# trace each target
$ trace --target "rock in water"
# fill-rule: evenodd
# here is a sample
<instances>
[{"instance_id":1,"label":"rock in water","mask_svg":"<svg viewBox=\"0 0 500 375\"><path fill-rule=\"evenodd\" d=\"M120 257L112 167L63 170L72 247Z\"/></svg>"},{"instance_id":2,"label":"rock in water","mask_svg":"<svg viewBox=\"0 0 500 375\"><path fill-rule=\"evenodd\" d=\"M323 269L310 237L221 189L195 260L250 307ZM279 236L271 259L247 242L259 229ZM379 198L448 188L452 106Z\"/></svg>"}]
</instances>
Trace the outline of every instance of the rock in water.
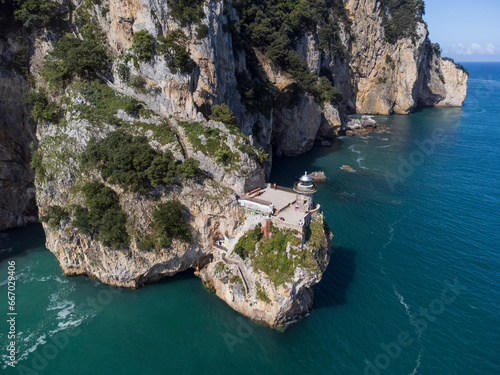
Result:
<instances>
[{"instance_id":1,"label":"rock in water","mask_svg":"<svg viewBox=\"0 0 500 375\"><path fill-rule=\"evenodd\" d=\"M320 171L317 171L309 173L309 175L313 180L314 181L326 181L327 179L327 178L324 172Z\"/></svg>"}]
</instances>

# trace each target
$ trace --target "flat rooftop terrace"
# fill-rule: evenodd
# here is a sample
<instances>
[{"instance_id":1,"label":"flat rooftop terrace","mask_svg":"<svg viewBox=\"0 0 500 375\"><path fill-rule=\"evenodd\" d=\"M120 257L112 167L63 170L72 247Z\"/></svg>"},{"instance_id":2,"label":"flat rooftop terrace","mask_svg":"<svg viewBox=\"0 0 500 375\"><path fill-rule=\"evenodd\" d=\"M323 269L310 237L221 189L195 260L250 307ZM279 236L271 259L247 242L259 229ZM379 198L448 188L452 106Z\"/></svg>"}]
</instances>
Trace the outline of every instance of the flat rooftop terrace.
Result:
<instances>
[{"instance_id":1,"label":"flat rooftop terrace","mask_svg":"<svg viewBox=\"0 0 500 375\"><path fill-rule=\"evenodd\" d=\"M276 190L272 188L267 187L252 195L248 197L245 197L246 199L264 201L268 202L273 204L276 210L281 211L286 207L295 203L296 199L296 193L291 189L286 188L277 186Z\"/></svg>"}]
</instances>

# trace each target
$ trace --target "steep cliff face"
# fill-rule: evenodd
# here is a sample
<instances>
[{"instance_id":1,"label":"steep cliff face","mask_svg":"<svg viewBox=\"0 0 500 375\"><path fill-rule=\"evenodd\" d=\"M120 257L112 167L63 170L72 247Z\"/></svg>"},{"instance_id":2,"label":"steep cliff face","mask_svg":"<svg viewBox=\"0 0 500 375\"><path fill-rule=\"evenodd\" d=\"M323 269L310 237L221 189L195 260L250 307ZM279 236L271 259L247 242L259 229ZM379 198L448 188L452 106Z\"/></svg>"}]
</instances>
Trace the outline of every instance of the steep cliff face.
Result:
<instances>
[{"instance_id":1,"label":"steep cliff face","mask_svg":"<svg viewBox=\"0 0 500 375\"><path fill-rule=\"evenodd\" d=\"M384 114L397 113L406 115L420 105L429 106L461 106L465 99L467 74L450 61L442 59L439 51L431 48L425 23L417 23L415 38L403 38L392 44L385 41L382 20L383 9L377 0L347 0L345 4L352 17L352 32L356 37L354 42L350 38L345 41L352 46L348 62L353 74L353 97L354 108L357 113Z\"/></svg>"},{"instance_id":2,"label":"steep cliff face","mask_svg":"<svg viewBox=\"0 0 500 375\"><path fill-rule=\"evenodd\" d=\"M84 200L81 187L88 181L104 181L97 169L85 167L81 156L92 138L103 139L118 127L104 123L92 123L76 110L69 110L66 118L59 124L44 122L38 128L37 135L41 141L37 153L42 161L43 176L36 179L37 199L41 217L50 214L51 207L61 207L67 214L54 220L44 222L47 248L53 252L66 275L89 275L111 285L134 288L194 267L211 253L213 242L224 235L233 236L243 220L244 212L238 205L234 191L207 177L204 170L196 178L183 181L180 185L158 185L144 193L125 190L119 185L107 184L118 194L120 207L127 217L125 230L130 235L130 244L123 246L113 246L104 242L94 233L87 233L75 224L76 216L75 206L83 204ZM163 203L175 200L181 202L187 209L187 219L191 233L191 241L174 240L170 246L162 246L149 250L141 250L138 244L146 235L156 236L152 231L153 211ZM133 118L118 110L121 121L120 128L136 136L147 136L152 147L160 152L170 150L179 159L184 159L182 147L161 117ZM187 136L181 143L191 145ZM217 165L217 161L211 159L211 164ZM164 136L157 137L158 132ZM204 155L207 160L211 157Z\"/></svg>"},{"instance_id":3,"label":"steep cliff face","mask_svg":"<svg viewBox=\"0 0 500 375\"><path fill-rule=\"evenodd\" d=\"M31 151L29 147L30 143L37 143L35 132L35 123L30 117L28 108L23 103L23 93L29 89L26 80L21 76L10 71L0 70L0 230L22 226L37 221L37 210L35 200L34 174L29 165Z\"/></svg>"},{"instance_id":4,"label":"steep cliff face","mask_svg":"<svg viewBox=\"0 0 500 375\"><path fill-rule=\"evenodd\" d=\"M161 190L154 192L162 198L154 200L145 198L139 198L134 194L121 194L120 204L129 218L129 231L138 233L151 226L153 209L162 203L176 198L189 209L193 240L188 243L174 240L170 247L149 251L141 251L137 246L137 239L135 236L128 248L120 249L105 245L92 236L82 234L66 220L61 222L55 230L44 223L46 235L46 245L55 255L66 275L87 275L98 279L105 283L115 286L131 288L136 288L194 267L210 255L215 238L220 238L223 233L231 237L239 226L244 215L237 203L233 193L208 180L200 183L190 183L171 190L164 194ZM47 194L41 194L40 202L41 208L59 202L48 195L51 189L47 187Z\"/></svg>"},{"instance_id":5,"label":"steep cliff face","mask_svg":"<svg viewBox=\"0 0 500 375\"><path fill-rule=\"evenodd\" d=\"M293 46L309 71L317 75L327 76L342 93L342 100L338 103L318 103L318 99L298 87L297 80L267 57L256 48L244 49L235 45L241 25L238 11L231 2L212 1L202 4L203 16L199 24L193 23L183 24L173 17L167 2L154 0L118 0L92 1L75 1L71 20L76 20L79 27L85 27L78 17L82 15L101 31L110 53L114 58L110 74L106 75L115 90L137 98L158 114L196 121L207 119L211 105L225 103L232 109L242 133L251 137L249 142L261 148L270 156L263 167L267 176L272 165L272 155L297 155L309 150L317 137L333 137L347 122L346 114L354 112L386 114L393 113L409 113L418 106L460 106L465 98L467 73L448 60L442 59L438 51L430 46L425 25L421 22L416 25L416 37L401 38L394 43L387 42L384 33L384 17L388 13L379 0L342 0L349 13L350 25L344 19L337 22L339 39L345 53L333 55L319 45L317 33L307 29ZM145 29L156 38L180 28L188 37L184 43L196 65L191 73L172 72L164 57L154 53L151 59L134 62L129 59L134 33ZM14 199L6 198L3 228L30 222L35 216L31 202L32 192L28 187L31 176L25 161L20 163L18 172L10 173L7 178L16 180L15 184L5 185L6 197L14 197L14 187L26 186ZM10 123L4 129L17 127L23 140L17 153L12 150L12 142L3 149L7 160L27 161L29 152L26 146L34 139L24 107L3 117ZM269 102L264 108L248 107L239 76L255 77L268 85ZM30 47L31 73L37 78L45 56L56 35L50 32L39 37L36 48ZM20 94L19 87L27 87L25 83L19 84L3 73L2 78L3 98ZM117 74L121 65L125 65L131 75L141 77L146 81L143 88L132 87ZM3 41L2 53L7 64L12 58L9 49L21 49L12 38ZM198 25L206 26L205 35L198 35ZM249 60L248 53L257 57Z\"/></svg>"}]
</instances>

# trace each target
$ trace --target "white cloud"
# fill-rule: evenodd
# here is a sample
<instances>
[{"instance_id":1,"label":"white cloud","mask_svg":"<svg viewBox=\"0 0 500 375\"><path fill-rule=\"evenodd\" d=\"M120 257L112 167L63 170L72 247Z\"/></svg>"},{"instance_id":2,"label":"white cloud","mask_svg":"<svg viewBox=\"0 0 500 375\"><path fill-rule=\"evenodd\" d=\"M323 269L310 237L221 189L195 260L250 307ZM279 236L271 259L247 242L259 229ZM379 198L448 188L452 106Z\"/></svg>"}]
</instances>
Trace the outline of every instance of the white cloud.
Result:
<instances>
[{"instance_id":1,"label":"white cloud","mask_svg":"<svg viewBox=\"0 0 500 375\"><path fill-rule=\"evenodd\" d=\"M497 50L497 49L493 44L489 43L486 46L486 53L488 54L492 54L490 55L496 54Z\"/></svg>"},{"instance_id":2,"label":"white cloud","mask_svg":"<svg viewBox=\"0 0 500 375\"><path fill-rule=\"evenodd\" d=\"M475 55L495 55L500 53L500 48L491 43L488 43L484 45L477 43L472 43L466 46L461 43L451 45L450 51L457 55L464 55L468 56Z\"/></svg>"}]
</instances>

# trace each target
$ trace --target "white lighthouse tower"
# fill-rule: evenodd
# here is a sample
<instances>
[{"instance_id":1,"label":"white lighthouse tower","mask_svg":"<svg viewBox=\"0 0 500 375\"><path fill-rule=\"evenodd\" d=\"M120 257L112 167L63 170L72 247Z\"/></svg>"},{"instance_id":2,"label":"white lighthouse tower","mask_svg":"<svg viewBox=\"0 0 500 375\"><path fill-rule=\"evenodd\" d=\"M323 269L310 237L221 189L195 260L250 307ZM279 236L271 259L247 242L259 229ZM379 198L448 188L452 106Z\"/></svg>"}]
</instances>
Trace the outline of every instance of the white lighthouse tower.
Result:
<instances>
[{"instance_id":1,"label":"white lighthouse tower","mask_svg":"<svg viewBox=\"0 0 500 375\"><path fill-rule=\"evenodd\" d=\"M295 182L293 190L296 192L296 200L300 211L305 212L309 211L314 209L314 203L313 196L317 189L316 184L309 175L305 171L305 174L300 177L299 181Z\"/></svg>"}]
</instances>

